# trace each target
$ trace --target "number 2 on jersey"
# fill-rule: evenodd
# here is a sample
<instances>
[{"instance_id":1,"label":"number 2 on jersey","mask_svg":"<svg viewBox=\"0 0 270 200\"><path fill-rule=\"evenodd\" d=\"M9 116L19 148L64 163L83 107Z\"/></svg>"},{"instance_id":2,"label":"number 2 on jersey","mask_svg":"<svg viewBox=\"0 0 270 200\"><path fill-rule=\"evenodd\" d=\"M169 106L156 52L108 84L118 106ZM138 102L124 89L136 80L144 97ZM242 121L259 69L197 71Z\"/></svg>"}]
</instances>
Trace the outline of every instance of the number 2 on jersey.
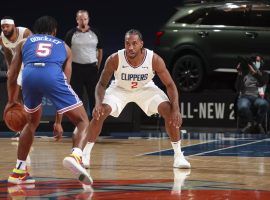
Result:
<instances>
[{"instance_id":1,"label":"number 2 on jersey","mask_svg":"<svg viewBox=\"0 0 270 200\"><path fill-rule=\"evenodd\" d=\"M50 55L51 53L52 44L50 43L38 43L38 45L36 51L37 56L42 57L46 57Z\"/></svg>"},{"instance_id":2,"label":"number 2 on jersey","mask_svg":"<svg viewBox=\"0 0 270 200\"><path fill-rule=\"evenodd\" d=\"M131 88L137 88L138 86L138 82L134 81L132 82L131 83Z\"/></svg>"}]
</instances>

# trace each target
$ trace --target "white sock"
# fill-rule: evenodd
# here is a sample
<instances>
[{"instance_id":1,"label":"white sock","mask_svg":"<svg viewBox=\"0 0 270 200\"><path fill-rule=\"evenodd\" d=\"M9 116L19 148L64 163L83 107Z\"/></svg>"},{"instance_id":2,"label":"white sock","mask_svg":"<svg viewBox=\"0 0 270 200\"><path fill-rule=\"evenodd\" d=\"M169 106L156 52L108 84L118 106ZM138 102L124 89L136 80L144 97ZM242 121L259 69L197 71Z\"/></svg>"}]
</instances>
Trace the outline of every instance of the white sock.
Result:
<instances>
[{"instance_id":1,"label":"white sock","mask_svg":"<svg viewBox=\"0 0 270 200\"><path fill-rule=\"evenodd\" d=\"M95 143L93 142L87 142L87 143L84 149L83 150L83 155L86 155L84 156L89 155L91 154L91 151Z\"/></svg>"},{"instance_id":2,"label":"white sock","mask_svg":"<svg viewBox=\"0 0 270 200\"><path fill-rule=\"evenodd\" d=\"M25 170L26 170L26 161L21 160L17 159L16 168L16 169Z\"/></svg>"},{"instance_id":3,"label":"white sock","mask_svg":"<svg viewBox=\"0 0 270 200\"><path fill-rule=\"evenodd\" d=\"M83 154L81 149L77 147L76 147L72 149L72 153L74 153L79 156L82 157L82 153Z\"/></svg>"},{"instance_id":4,"label":"white sock","mask_svg":"<svg viewBox=\"0 0 270 200\"><path fill-rule=\"evenodd\" d=\"M180 140L176 142L171 142L172 148L173 146L174 154L180 154L181 152L181 140Z\"/></svg>"}]
</instances>

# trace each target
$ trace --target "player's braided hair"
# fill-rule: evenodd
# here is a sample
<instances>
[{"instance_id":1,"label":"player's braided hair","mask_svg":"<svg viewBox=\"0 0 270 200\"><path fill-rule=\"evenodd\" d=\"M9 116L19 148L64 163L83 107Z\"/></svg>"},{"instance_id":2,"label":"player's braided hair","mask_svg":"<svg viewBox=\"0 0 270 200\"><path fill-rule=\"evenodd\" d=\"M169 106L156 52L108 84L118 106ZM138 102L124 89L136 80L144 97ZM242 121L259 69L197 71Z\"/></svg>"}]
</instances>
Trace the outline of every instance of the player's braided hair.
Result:
<instances>
[{"instance_id":1,"label":"player's braided hair","mask_svg":"<svg viewBox=\"0 0 270 200\"><path fill-rule=\"evenodd\" d=\"M57 28L57 23L56 19L50 16L43 16L39 18L35 21L33 28L33 32L36 34L50 34L54 32Z\"/></svg>"},{"instance_id":2,"label":"player's braided hair","mask_svg":"<svg viewBox=\"0 0 270 200\"><path fill-rule=\"evenodd\" d=\"M143 39L142 35L140 31L136 29L130 29L130 30L126 32L125 36L134 34L137 35L139 35L137 36L141 39L139 40L143 40Z\"/></svg>"}]
</instances>

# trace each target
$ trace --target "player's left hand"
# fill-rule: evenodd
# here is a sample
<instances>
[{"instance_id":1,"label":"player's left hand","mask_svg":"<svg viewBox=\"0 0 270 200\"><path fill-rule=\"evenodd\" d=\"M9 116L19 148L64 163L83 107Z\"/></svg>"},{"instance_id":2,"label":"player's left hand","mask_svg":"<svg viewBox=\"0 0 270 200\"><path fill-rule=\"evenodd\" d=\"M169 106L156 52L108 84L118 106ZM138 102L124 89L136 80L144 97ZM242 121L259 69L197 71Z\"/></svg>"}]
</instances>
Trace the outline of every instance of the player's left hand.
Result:
<instances>
[{"instance_id":1,"label":"player's left hand","mask_svg":"<svg viewBox=\"0 0 270 200\"><path fill-rule=\"evenodd\" d=\"M60 141L62 139L63 131L62 125L59 123L54 123L53 129L53 133L55 140L56 141Z\"/></svg>"}]
</instances>

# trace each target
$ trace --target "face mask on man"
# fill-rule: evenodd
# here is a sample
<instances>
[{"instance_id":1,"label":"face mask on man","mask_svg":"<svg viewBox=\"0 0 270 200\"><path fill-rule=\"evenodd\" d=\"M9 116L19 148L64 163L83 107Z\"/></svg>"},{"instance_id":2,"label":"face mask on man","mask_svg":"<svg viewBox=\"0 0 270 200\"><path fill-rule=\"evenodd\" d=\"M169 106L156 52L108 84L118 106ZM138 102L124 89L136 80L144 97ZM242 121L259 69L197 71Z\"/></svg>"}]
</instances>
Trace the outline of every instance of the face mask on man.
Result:
<instances>
[{"instance_id":1,"label":"face mask on man","mask_svg":"<svg viewBox=\"0 0 270 200\"><path fill-rule=\"evenodd\" d=\"M256 68L259 69L261 64L259 61L256 61L255 64Z\"/></svg>"}]
</instances>

